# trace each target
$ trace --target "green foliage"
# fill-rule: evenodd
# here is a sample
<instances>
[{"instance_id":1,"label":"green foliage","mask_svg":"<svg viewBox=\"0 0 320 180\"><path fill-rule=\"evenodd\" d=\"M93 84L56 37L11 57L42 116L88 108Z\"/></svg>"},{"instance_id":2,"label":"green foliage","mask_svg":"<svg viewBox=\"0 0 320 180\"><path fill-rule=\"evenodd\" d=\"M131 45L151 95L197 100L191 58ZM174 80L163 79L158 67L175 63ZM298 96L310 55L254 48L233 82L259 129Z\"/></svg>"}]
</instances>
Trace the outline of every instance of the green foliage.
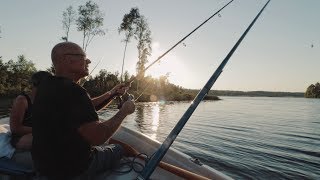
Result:
<instances>
[{"instance_id":1,"label":"green foliage","mask_svg":"<svg viewBox=\"0 0 320 180\"><path fill-rule=\"evenodd\" d=\"M141 87L138 91L136 87L138 81L133 81L130 88L128 92L134 95L136 99L140 102L161 101L188 101L193 99L196 95L185 91L183 88L170 83L166 76L161 77L157 79L150 76L147 76L139 82ZM91 77L85 82L84 87L92 97L98 96L113 88L116 84L120 83L119 78L119 72L113 73L109 72L106 70L101 70L95 77ZM125 76L128 80L129 75L126 71Z\"/></svg>"},{"instance_id":2,"label":"green foliage","mask_svg":"<svg viewBox=\"0 0 320 180\"><path fill-rule=\"evenodd\" d=\"M69 37L69 33L71 25L72 25L76 18L75 13L75 11L74 11L72 6L70 6L66 9L67 10L63 12L63 18L62 22L63 28L65 32L65 36L61 38L63 40L67 42Z\"/></svg>"},{"instance_id":3,"label":"green foliage","mask_svg":"<svg viewBox=\"0 0 320 180\"><path fill-rule=\"evenodd\" d=\"M142 102L157 101L186 101L192 100L197 92L191 92L186 90L179 86L170 83L168 79L168 74L159 78L154 78L150 76L143 78L139 81L141 87L139 90L136 88L138 81L133 81L128 93L133 94L137 98L139 97L138 101ZM28 61L23 55L19 55L17 61L10 60L5 64L0 57L0 95L2 96L13 97L22 91L29 91L31 87L30 86L29 80L32 74L37 71L32 61ZM118 72L112 73L102 69L95 77L89 76L88 80L84 83L84 87L88 92L92 96L98 96L113 88L116 85L120 83L120 78ZM124 74L124 80L126 81L133 77L126 71ZM52 73L54 70L52 66L46 70Z\"/></svg>"},{"instance_id":4,"label":"green foliage","mask_svg":"<svg viewBox=\"0 0 320 180\"><path fill-rule=\"evenodd\" d=\"M53 65L52 63L50 67L45 70L53 75L55 74L55 70Z\"/></svg>"},{"instance_id":5,"label":"green foliage","mask_svg":"<svg viewBox=\"0 0 320 180\"><path fill-rule=\"evenodd\" d=\"M125 33L125 40L124 38L125 46L123 56L122 69L120 78L122 78L119 80L123 81L123 70L125 57L126 53L127 45L130 41L130 40L137 28L136 29L137 20L141 17L138 8L132 8L129 14L125 14L119 28L118 29L119 34L124 31Z\"/></svg>"},{"instance_id":6,"label":"green foliage","mask_svg":"<svg viewBox=\"0 0 320 180\"><path fill-rule=\"evenodd\" d=\"M123 81L125 82L129 80L129 75L128 71L125 71L124 75L123 76ZM121 77L122 79L122 76Z\"/></svg>"},{"instance_id":7,"label":"green foliage","mask_svg":"<svg viewBox=\"0 0 320 180\"><path fill-rule=\"evenodd\" d=\"M123 63L124 65L124 61L127 44L130 40L132 36L138 41L137 47L138 51L138 61L136 65L136 69L137 75L139 80L138 81L144 77L145 73L145 66L148 61L148 56L150 56L152 51L151 45L152 41L151 36L151 32L149 28L149 26L146 19L143 15L140 15L139 10L138 8L131 8L130 12L127 14L125 14L119 28L118 29L119 33L124 32L125 32L125 37L124 41L125 43L125 47L123 59ZM137 89L139 84L140 83L137 83Z\"/></svg>"},{"instance_id":8,"label":"green foliage","mask_svg":"<svg viewBox=\"0 0 320 180\"><path fill-rule=\"evenodd\" d=\"M138 60L136 68L137 72L137 76L144 77L145 66L148 61L148 56L150 56L152 51L151 45L152 41L151 36L151 32L148 25L147 20L143 17L145 16L142 16L138 19L137 24L136 31L134 35L135 39L138 40L138 46L137 44L138 54Z\"/></svg>"},{"instance_id":9,"label":"green foliage","mask_svg":"<svg viewBox=\"0 0 320 180\"><path fill-rule=\"evenodd\" d=\"M148 62L147 57L151 55L152 48L151 47L152 40L151 37L151 32L148 25L146 18L142 15L140 15L139 10L138 8L131 8L130 12L127 14L125 14L119 28L118 29L119 33L124 32L125 32L125 37L124 42L126 42L125 47L125 51L126 49L127 43L129 42L131 37L133 36L138 42L137 46L138 52L138 60L136 69L137 71L137 75L140 77L144 77L144 73L145 65Z\"/></svg>"},{"instance_id":10,"label":"green foliage","mask_svg":"<svg viewBox=\"0 0 320 180\"><path fill-rule=\"evenodd\" d=\"M87 47L95 36L98 35L105 35L105 31L101 28L103 25L103 20L104 20L102 12L99 10L99 6L95 3L91 1L89 1L84 5L79 6L78 10L78 14L79 14L78 18L76 21L78 31L82 31L83 35L83 48L86 52Z\"/></svg>"},{"instance_id":11,"label":"green foliage","mask_svg":"<svg viewBox=\"0 0 320 180\"><path fill-rule=\"evenodd\" d=\"M111 89L116 85L119 83L118 76L118 74L117 73L113 74L112 73L107 71L107 70L102 69L94 78L90 77L83 87L88 91L91 96L97 96L102 94Z\"/></svg>"},{"instance_id":12,"label":"green foliage","mask_svg":"<svg viewBox=\"0 0 320 180\"><path fill-rule=\"evenodd\" d=\"M129 42L131 37L133 36L135 31L136 31L137 20L141 17L138 8L132 8L130 11L130 13L124 15L122 22L120 25L119 29L118 27L118 32L120 33L124 31L125 33L125 37L124 42Z\"/></svg>"},{"instance_id":13,"label":"green foliage","mask_svg":"<svg viewBox=\"0 0 320 180\"><path fill-rule=\"evenodd\" d=\"M304 97L309 98L320 98L320 83L318 82L315 84L311 84L307 89L304 95Z\"/></svg>"},{"instance_id":14,"label":"green foliage","mask_svg":"<svg viewBox=\"0 0 320 180\"><path fill-rule=\"evenodd\" d=\"M24 55L19 55L17 61L10 60L6 63L3 63L2 59L0 59L0 83L1 81L0 90L0 94L3 95L10 96L14 96L22 91L30 91L31 86L30 85L29 80L31 76L35 71L36 73L36 69L33 62L26 59Z\"/></svg>"},{"instance_id":15,"label":"green foliage","mask_svg":"<svg viewBox=\"0 0 320 180\"><path fill-rule=\"evenodd\" d=\"M6 85L8 77L7 69L8 69L7 65L3 63L1 56L0 59L0 95L2 95L6 93Z\"/></svg>"}]
</instances>

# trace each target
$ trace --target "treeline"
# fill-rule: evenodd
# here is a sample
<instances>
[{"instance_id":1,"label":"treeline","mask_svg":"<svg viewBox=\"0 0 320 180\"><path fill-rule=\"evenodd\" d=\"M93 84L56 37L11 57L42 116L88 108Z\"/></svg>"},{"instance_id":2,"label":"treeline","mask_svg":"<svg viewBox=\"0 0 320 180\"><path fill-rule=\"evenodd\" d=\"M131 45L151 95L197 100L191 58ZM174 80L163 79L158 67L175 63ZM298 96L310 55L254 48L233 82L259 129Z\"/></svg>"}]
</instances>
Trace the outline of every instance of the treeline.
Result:
<instances>
[{"instance_id":1,"label":"treeline","mask_svg":"<svg viewBox=\"0 0 320 180\"><path fill-rule=\"evenodd\" d=\"M138 80L133 81L129 90L129 93L133 94L140 102L159 101L184 101L193 100L199 90L185 89L183 87L170 83L167 76L162 76L158 78L148 76ZM29 81L32 74L37 71L33 62L22 55L19 55L16 60L9 60L5 64L0 56L0 97L14 97L22 91L29 92L31 88ZM275 97L303 97L320 98L320 83L308 86L306 93L292 92L279 92L257 91L239 91L217 90L210 90L205 99L212 100L219 100L218 96L252 96ZM116 84L120 83L121 76L118 71L113 73L102 68L97 75L88 77L83 86L91 96L98 96L114 87ZM127 72L125 72L122 77L123 81L128 81L129 79L135 77ZM49 67L47 71L51 71Z\"/></svg>"},{"instance_id":2,"label":"treeline","mask_svg":"<svg viewBox=\"0 0 320 180\"><path fill-rule=\"evenodd\" d=\"M138 59L136 66L136 73L140 80L137 80L132 83L129 92L133 94L137 98L139 97L138 101L175 101L192 100L198 92L198 90L189 90L170 83L166 75L159 77L161 78L144 77L145 67L152 52L151 43L152 43L151 32L146 18L140 13L138 8L131 8L129 12L123 16L122 23L119 22L118 32L124 35L123 41L125 46L123 56L123 63L125 60L125 56L127 48L127 44L133 41L137 44ZM70 31L71 26L76 26L77 30L83 34L82 46L85 51L94 37L106 35L103 27L104 13L100 11L99 7L94 1L87 1L84 5L80 5L77 9L71 6L67 7L62 14L62 22L64 33L60 40L69 41ZM37 71L33 62L20 55L16 61L10 60L4 63L0 55L0 97L13 97L22 91L29 92L31 87L28 82L32 74ZM97 96L109 90L120 82L126 81L130 78L135 77L127 72L110 72L107 70L103 69L95 76L89 76L83 86L88 91L91 96ZM294 97L320 97L319 92L319 83L309 86L305 94L301 93L283 92L252 91L248 92L240 91L230 91L214 90L209 92L205 99L212 100L218 100L218 96L256 96L279 97L289 96ZM54 73L53 67L49 67L47 71Z\"/></svg>"},{"instance_id":3,"label":"treeline","mask_svg":"<svg viewBox=\"0 0 320 180\"><path fill-rule=\"evenodd\" d=\"M309 98L320 98L320 83L318 82L315 84L311 84L307 89L304 95L304 97Z\"/></svg>"},{"instance_id":4,"label":"treeline","mask_svg":"<svg viewBox=\"0 0 320 180\"><path fill-rule=\"evenodd\" d=\"M27 60L24 55L19 55L16 61L11 59L7 62L5 64L0 56L0 96L12 98L16 96L22 92L29 92L31 89L31 85L29 81L32 74L37 71L34 64L31 60ZM171 101L192 100L195 95L189 93L181 87L170 83L167 76L162 76L158 78L154 78L147 76L140 80L136 80L132 82L131 87L129 93L133 94L136 98L139 97L138 101ZM83 86L88 92L92 96L97 96L113 88L116 84L120 83L120 76L118 72L113 73L103 69L95 76L89 76ZM123 76L125 82L126 81L134 77L127 72L125 72ZM47 69L50 71L50 68Z\"/></svg>"},{"instance_id":5,"label":"treeline","mask_svg":"<svg viewBox=\"0 0 320 180\"><path fill-rule=\"evenodd\" d=\"M303 97L304 94L299 92L279 92L261 91L237 91L219 90L211 90L209 93L209 95L222 96L241 96L258 97Z\"/></svg>"},{"instance_id":6,"label":"treeline","mask_svg":"<svg viewBox=\"0 0 320 180\"><path fill-rule=\"evenodd\" d=\"M30 91L31 87L29 81L32 74L37 71L33 62L26 59L24 55L19 55L21 56L18 56L16 61L12 59L5 63L3 61L1 56L0 59L0 96L3 97L13 97L23 91L27 92Z\"/></svg>"},{"instance_id":7,"label":"treeline","mask_svg":"<svg viewBox=\"0 0 320 180\"><path fill-rule=\"evenodd\" d=\"M145 67L152 52L151 45L152 41L150 29L146 18L140 13L138 8L131 8L129 12L123 16L122 22L120 23L118 28L119 34L124 34L123 40L125 48L123 55L123 61L125 61L125 54L127 49L127 45L133 39L137 46L138 56L138 60L136 64L136 73L139 78L131 84L130 92L138 98L138 101L173 101L192 100L195 95L185 90L181 87L170 83L168 80L168 76L164 75L159 78L145 77ZM85 51L92 41L94 37L106 35L103 25L104 17L104 12L100 11L99 5L92 1L89 1L82 5L77 8L70 6L65 9L62 14L62 22L64 33L60 40L66 41L70 40L71 27L76 25L76 29L83 34L82 46ZM5 63L0 56L0 97L13 97L23 91L28 92L31 88L28 82L32 74L37 71L32 61L28 60L22 55L19 55L17 61L11 60ZM119 83L134 77L127 72L110 72L107 70L103 69L95 76L89 76L86 80L83 86L91 96L97 96L109 90ZM52 66L47 69L48 72L54 73L54 69Z\"/></svg>"},{"instance_id":8,"label":"treeline","mask_svg":"<svg viewBox=\"0 0 320 180\"><path fill-rule=\"evenodd\" d=\"M154 78L150 76L146 76L140 80L136 80L131 83L131 86L128 92L133 95L134 95L138 102L163 101L185 101L192 100L195 96L195 94L190 93L180 86L175 85L170 83L167 76L162 76L158 78ZM90 95L94 96L98 96L114 87L116 84L120 83L121 78L118 72L112 73L106 70L102 70L94 77L90 76L86 82L85 82L83 87L88 91ZM126 72L123 78L125 82L129 80L129 78L134 78L133 74L131 76Z\"/></svg>"}]
</instances>

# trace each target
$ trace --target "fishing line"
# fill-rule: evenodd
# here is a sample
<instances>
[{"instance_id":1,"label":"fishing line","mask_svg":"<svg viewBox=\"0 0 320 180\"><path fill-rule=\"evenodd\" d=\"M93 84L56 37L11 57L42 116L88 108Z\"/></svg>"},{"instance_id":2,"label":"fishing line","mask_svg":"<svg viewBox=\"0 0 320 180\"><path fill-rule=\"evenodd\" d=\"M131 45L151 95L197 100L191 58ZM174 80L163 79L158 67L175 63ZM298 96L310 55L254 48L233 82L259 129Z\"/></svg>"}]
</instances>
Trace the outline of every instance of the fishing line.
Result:
<instances>
[{"instance_id":1,"label":"fishing line","mask_svg":"<svg viewBox=\"0 0 320 180\"><path fill-rule=\"evenodd\" d=\"M216 15L218 15L220 17L222 16L219 13L226 7L234 1L235 0L232 0L230 1L217 11L204 21L198 26L194 29L188 34L175 44L169 49L150 64L143 70L144 72L156 63L160 61L161 59L178 45L182 42L197 30L206 23L212 18ZM149 82L146 86L146 87L139 96L134 100L137 101L139 99L149 86ZM127 87L128 86L136 79L137 79L137 76L135 77L134 77L127 82L126 83ZM123 73L123 66L124 62L122 65L122 71ZM121 82L122 80L122 73L121 74Z\"/></svg>"},{"instance_id":2,"label":"fishing line","mask_svg":"<svg viewBox=\"0 0 320 180\"><path fill-rule=\"evenodd\" d=\"M188 34L179 41L164 53L155 60L143 70L144 72L152 66L157 62L159 61L167 54L173 49L187 38L202 26L206 23L212 18L216 15L220 13L223 9L233 2L235 0L232 0L230 1L217 11L204 21L198 26ZM118 108L120 108L125 101L129 99L125 98L123 98L123 96L122 96L117 98L119 102ZM127 82L126 81L125 86L130 87L131 83L138 78L136 76L132 78ZM108 102L112 99L115 97L111 97L100 103L102 104L98 106L100 107L101 105L103 108L104 104L104 103ZM134 97L130 94L126 93L124 96L127 97L128 97L133 100L134 100ZM139 96L140 97L142 94Z\"/></svg>"},{"instance_id":3,"label":"fishing line","mask_svg":"<svg viewBox=\"0 0 320 180\"><path fill-rule=\"evenodd\" d=\"M147 83L146 87L144 89L136 99L134 99L134 102L136 102L143 94L149 87L151 84L152 83L150 83L152 79L151 80L151 77Z\"/></svg>"},{"instance_id":4,"label":"fishing line","mask_svg":"<svg viewBox=\"0 0 320 180\"><path fill-rule=\"evenodd\" d=\"M216 15L220 13L220 11L221 11L226 7L232 2L235 0L232 0L230 1L225 5L217 11L203 22L188 34L179 41L164 53L161 55L149 65L142 71L146 71L148 69L161 59L168 53L173 49L187 38L202 26L206 23L212 18ZM130 83L134 81L137 77L137 76L133 78L126 83Z\"/></svg>"}]
</instances>

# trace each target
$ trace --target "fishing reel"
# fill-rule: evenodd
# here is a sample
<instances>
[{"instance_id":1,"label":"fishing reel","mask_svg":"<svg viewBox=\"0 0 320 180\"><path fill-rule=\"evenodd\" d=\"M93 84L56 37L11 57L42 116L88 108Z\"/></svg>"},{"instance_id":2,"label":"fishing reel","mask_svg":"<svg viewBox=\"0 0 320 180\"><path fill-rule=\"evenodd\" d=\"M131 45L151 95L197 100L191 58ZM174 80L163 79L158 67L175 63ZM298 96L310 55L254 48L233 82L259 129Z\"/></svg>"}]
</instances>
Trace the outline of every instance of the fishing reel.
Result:
<instances>
[{"instance_id":1,"label":"fishing reel","mask_svg":"<svg viewBox=\"0 0 320 180\"><path fill-rule=\"evenodd\" d=\"M121 96L118 96L117 99L119 103L118 104L118 109L120 109L124 103L125 102L130 100L134 100L134 95L131 94L127 92Z\"/></svg>"}]
</instances>

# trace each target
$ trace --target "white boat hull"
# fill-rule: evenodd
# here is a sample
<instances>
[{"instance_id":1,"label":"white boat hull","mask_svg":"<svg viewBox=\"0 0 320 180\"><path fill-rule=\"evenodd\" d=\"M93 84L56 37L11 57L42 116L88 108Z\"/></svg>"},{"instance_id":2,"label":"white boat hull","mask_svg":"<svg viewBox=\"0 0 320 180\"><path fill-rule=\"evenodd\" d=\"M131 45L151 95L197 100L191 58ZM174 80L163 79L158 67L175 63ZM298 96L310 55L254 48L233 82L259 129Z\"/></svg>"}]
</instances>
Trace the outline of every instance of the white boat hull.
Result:
<instances>
[{"instance_id":1,"label":"white boat hull","mask_svg":"<svg viewBox=\"0 0 320 180\"><path fill-rule=\"evenodd\" d=\"M158 166L152 174L150 178L153 179L201 179L206 178L211 179L226 180L231 178L212 168L208 166L192 161L191 157L173 148L170 148L162 160L162 161L170 165L163 167ZM150 138L143 134L136 131L131 130L125 127L120 127L113 137L113 139L123 142L132 147L139 152L145 154L149 157L152 156L161 145L160 143ZM118 173L113 170L113 171L104 172L97 177L98 180L107 180L105 179L119 180L136 179L138 173L132 170L132 171L124 173ZM31 156L30 152L16 152L12 158L12 160L28 168L32 168L32 163ZM131 158L131 159L144 165L145 161L138 158ZM125 171L129 168L125 166L120 166L116 171ZM0 174L0 179L6 179L6 177ZM140 166L140 171L142 168Z\"/></svg>"},{"instance_id":2,"label":"white boat hull","mask_svg":"<svg viewBox=\"0 0 320 180\"><path fill-rule=\"evenodd\" d=\"M201 165L192 161L191 157L171 147L167 152L162 161L183 169L188 171L210 179L215 179L222 180L231 179L231 178L212 168L206 165ZM147 154L149 158L161 145L160 143L150 138L143 134L136 131L131 130L125 127L121 127L112 138L123 142L131 146L139 152ZM162 168L158 167L152 175L150 179L182 179L178 176L172 176L172 173L168 172L164 173ZM167 177L163 175L168 174L170 175ZM134 179L137 175L135 173Z\"/></svg>"}]
</instances>

